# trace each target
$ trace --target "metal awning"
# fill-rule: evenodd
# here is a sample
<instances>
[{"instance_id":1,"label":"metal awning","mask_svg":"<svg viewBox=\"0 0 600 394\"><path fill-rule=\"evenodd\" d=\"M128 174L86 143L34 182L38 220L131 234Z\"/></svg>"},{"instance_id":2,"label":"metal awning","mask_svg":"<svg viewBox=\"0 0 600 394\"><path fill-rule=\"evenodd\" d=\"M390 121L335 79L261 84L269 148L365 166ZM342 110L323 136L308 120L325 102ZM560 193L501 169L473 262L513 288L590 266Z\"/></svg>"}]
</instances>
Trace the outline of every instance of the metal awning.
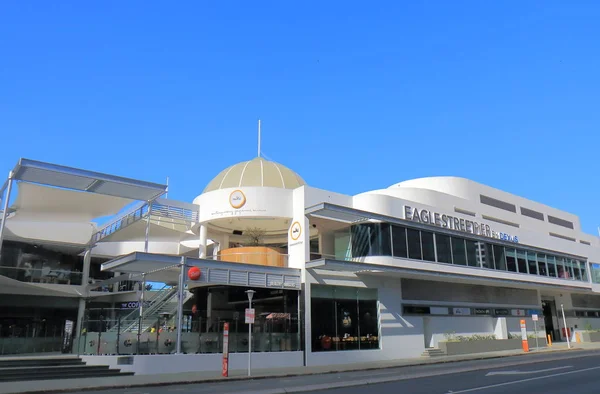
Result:
<instances>
[{"instance_id":1,"label":"metal awning","mask_svg":"<svg viewBox=\"0 0 600 394\"><path fill-rule=\"evenodd\" d=\"M579 287L573 284L555 284L543 283L532 281L497 278L484 277L476 275L460 274L437 271L432 264L431 267L424 265L424 268L432 268L428 270L385 265L362 262L331 260L329 259L320 259L306 263L306 269L345 272L349 272L362 275L382 275L386 277L410 278L421 277L421 279L440 280L451 282L463 281L464 282L476 282L492 284L498 286L508 286L517 284L521 286L541 287L565 290L577 291L592 292L590 283L581 282Z\"/></svg>"},{"instance_id":2,"label":"metal awning","mask_svg":"<svg viewBox=\"0 0 600 394\"><path fill-rule=\"evenodd\" d=\"M150 201L164 194L168 186L159 184L111 175L27 159L21 158L13 170L13 180L40 184L49 186L126 198L135 200ZM8 179L0 190L0 195L8 184Z\"/></svg>"},{"instance_id":3,"label":"metal awning","mask_svg":"<svg viewBox=\"0 0 600 394\"><path fill-rule=\"evenodd\" d=\"M337 221L350 224L361 222L370 219L373 214L350 208L328 203L321 203L305 209L305 214L308 216L323 218Z\"/></svg>"},{"instance_id":4,"label":"metal awning","mask_svg":"<svg viewBox=\"0 0 600 394\"><path fill-rule=\"evenodd\" d=\"M200 268L201 273L200 280L192 281L186 276L185 280L189 284L215 284L280 289L301 290L301 269L263 266L187 257L183 257L187 268L194 266ZM135 252L112 260L102 264L102 271L107 271L134 274L145 274L145 280L169 283L177 283L179 275L182 256L165 255L139 252Z\"/></svg>"}]
</instances>

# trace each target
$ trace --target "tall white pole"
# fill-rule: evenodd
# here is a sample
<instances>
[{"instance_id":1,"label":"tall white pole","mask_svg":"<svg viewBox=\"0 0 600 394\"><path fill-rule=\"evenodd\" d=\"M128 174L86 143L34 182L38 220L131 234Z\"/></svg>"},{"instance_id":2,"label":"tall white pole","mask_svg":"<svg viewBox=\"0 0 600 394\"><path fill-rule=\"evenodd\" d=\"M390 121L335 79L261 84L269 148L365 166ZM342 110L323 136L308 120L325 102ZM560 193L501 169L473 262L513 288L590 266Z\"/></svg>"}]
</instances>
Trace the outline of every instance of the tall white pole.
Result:
<instances>
[{"instance_id":1,"label":"tall white pole","mask_svg":"<svg viewBox=\"0 0 600 394\"><path fill-rule=\"evenodd\" d=\"M167 175L166 180L166 186L167 186L165 195L165 199L168 199L169 183L169 178Z\"/></svg>"},{"instance_id":2,"label":"tall white pole","mask_svg":"<svg viewBox=\"0 0 600 394\"><path fill-rule=\"evenodd\" d=\"M258 157L262 156L261 155L261 121L259 118L258 123Z\"/></svg>"},{"instance_id":3,"label":"tall white pole","mask_svg":"<svg viewBox=\"0 0 600 394\"><path fill-rule=\"evenodd\" d=\"M250 378L251 374L251 363L252 343L252 323L249 323L249 344L248 363L248 375ZM252 309L252 301L253 300L249 299L249 308Z\"/></svg>"},{"instance_id":4,"label":"tall white pole","mask_svg":"<svg viewBox=\"0 0 600 394\"><path fill-rule=\"evenodd\" d=\"M561 304L561 308L563 320L565 331L565 335L567 339L568 348L570 349L570 343L569 332L566 321L563 304Z\"/></svg>"}]
</instances>

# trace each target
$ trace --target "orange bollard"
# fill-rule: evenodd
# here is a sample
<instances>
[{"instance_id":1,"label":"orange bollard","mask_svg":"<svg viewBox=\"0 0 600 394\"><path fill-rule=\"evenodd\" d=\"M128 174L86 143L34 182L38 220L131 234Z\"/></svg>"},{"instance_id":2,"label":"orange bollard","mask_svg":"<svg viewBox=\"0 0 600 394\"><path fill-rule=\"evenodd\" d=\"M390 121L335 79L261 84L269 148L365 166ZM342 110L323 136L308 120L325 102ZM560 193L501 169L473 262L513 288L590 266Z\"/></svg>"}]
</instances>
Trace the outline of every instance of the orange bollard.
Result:
<instances>
[{"instance_id":1,"label":"orange bollard","mask_svg":"<svg viewBox=\"0 0 600 394\"><path fill-rule=\"evenodd\" d=\"M576 341L577 343L581 343L581 337L579 332L576 332Z\"/></svg>"},{"instance_id":2,"label":"orange bollard","mask_svg":"<svg viewBox=\"0 0 600 394\"><path fill-rule=\"evenodd\" d=\"M526 324L525 320L520 320L520 324L522 337L522 343L523 351L525 352L529 352L528 338L527 337Z\"/></svg>"},{"instance_id":3,"label":"orange bollard","mask_svg":"<svg viewBox=\"0 0 600 394\"><path fill-rule=\"evenodd\" d=\"M552 341L551 336L549 333L547 336L547 341L548 347L552 347Z\"/></svg>"}]
</instances>

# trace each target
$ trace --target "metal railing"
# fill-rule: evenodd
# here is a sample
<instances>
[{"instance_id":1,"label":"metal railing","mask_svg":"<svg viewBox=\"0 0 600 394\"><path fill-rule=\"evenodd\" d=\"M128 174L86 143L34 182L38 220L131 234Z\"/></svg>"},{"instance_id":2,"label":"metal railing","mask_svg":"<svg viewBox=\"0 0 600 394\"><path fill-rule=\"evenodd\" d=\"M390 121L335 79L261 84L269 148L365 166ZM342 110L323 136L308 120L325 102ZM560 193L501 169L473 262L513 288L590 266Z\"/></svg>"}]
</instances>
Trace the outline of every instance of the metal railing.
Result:
<instances>
[{"instance_id":1,"label":"metal railing","mask_svg":"<svg viewBox=\"0 0 600 394\"><path fill-rule=\"evenodd\" d=\"M152 205L152 209L151 211L152 215L157 216L163 218L167 218L182 221L186 223L195 223L199 221L199 215L198 211L193 210L154 202Z\"/></svg>"},{"instance_id":2,"label":"metal railing","mask_svg":"<svg viewBox=\"0 0 600 394\"><path fill-rule=\"evenodd\" d=\"M145 332L129 331L125 328L135 323L122 317L110 319L99 318L83 321L84 329L81 335L74 339L73 353L91 355L171 354L177 347L177 335L173 317L167 319L155 314L152 318L151 331ZM240 353L248 352L248 326L245 322L243 311L231 312L222 317L205 318L207 312L184 310L181 341L182 352L190 354L199 353L220 353L223 349L223 323L229 322L229 352ZM256 317L252 337L252 352L269 352L302 351L300 326L297 313L264 312Z\"/></svg>"},{"instance_id":3,"label":"metal railing","mask_svg":"<svg viewBox=\"0 0 600 394\"><path fill-rule=\"evenodd\" d=\"M0 267L0 275L23 282L32 283L64 284L69 285L82 285L82 273L80 272L63 269L53 269L48 267L39 269L20 267Z\"/></svg>"},{"instance_id":4,"label":"metal railing","mask_svg":"<svg viewBox=\"0 0 600 394\"><path fill-rule=\"evenodd\" d=\"M63 326L56 324L43 325L31 323L33 324L0 324L0 355L6 355L25 354L45 352L57 352L61 350L63 330Z\"/></svg>"},{"instance_id":5,"label":"metal railing","mask_svg":"<svg viewBox=\"0 0 600 394\"><path fill-rule=\"evenodd\" d=\"M143 315L147 316L153 313L163 305L171 300L176 295L177 291L176 287L166 285L156 292L148 292L146 294L151 297L144 301ZM139 308L136 308L127 315L123 317L122 321L128 321L133 322L125 329L129 331L134 330L138 331L139 326L139 321L140 317L139 312ZM110 331L113 331L118 328L113 327Z\"/></svg>"},{"instance_id":6,"label":"metal railing","mask_svg":"<svg viewBox=\"0 0 600 394\"><path fill-rule=\"evenodd\" d=\"M199 219L199 214L197 210L190 209L162 203L155 201L150 204L146 203L136 206L116 219L110 222L98 230L92 237L92 242L96 243L122 229L140 220L144 219L149 215L158 219L164 218L175 223L179 223L189 225L193 223L197 223ZM163 202L168 200L159 200Z\"/></svg>"},{"instance_id":7,"label":"metal railing","mask_svg":"<svg viewBox=\"0 0 600 394\"><path fill-rule=\"evenodd\" d=\"M92 242L96 243L122 229L140 220L145 218L148 214L149 208L147 203L143 203L143 205L135 207L130 211L126 213L114 221L110 222L95 233L92 237Z\"/></svg>"}]
</instances>

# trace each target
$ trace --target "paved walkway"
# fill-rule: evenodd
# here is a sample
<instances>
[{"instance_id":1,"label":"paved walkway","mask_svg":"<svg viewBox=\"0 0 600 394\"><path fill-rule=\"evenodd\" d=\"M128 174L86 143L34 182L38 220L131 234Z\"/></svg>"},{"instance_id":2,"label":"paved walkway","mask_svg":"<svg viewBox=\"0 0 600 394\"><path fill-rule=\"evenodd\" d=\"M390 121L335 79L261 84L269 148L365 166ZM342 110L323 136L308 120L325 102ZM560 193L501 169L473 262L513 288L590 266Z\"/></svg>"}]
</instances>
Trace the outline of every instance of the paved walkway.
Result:
<instances>
[{"instance_id":1,"label":"paved walkway","mask_svg":"<svg viewBox=\"0 0 600 394\"><path fill-rule=\"evenodd\" d=\"M228 378L224 378L217 372L192 372L169 374L144 375L101 378L71 379L0 383L0 394L17 393L64 392L74 392L90 390L139 387L154 385L160 385L228 381L249 379L246 370L232 370ZM518 356L526 357L530 355L544 353L584 350L600 350L600 343L583 343L573 344L572 350L567 349L566 343L555 343L552 348L542 348L525 353L520 350L514 350L454 356L446 356L427 358L398 359L392 361L310 367L302 367L271 369L254 369L252 379L306 375L388 368L433 364L472 360L482 360L496 358Z\"/></svg>"}]
</instances>

